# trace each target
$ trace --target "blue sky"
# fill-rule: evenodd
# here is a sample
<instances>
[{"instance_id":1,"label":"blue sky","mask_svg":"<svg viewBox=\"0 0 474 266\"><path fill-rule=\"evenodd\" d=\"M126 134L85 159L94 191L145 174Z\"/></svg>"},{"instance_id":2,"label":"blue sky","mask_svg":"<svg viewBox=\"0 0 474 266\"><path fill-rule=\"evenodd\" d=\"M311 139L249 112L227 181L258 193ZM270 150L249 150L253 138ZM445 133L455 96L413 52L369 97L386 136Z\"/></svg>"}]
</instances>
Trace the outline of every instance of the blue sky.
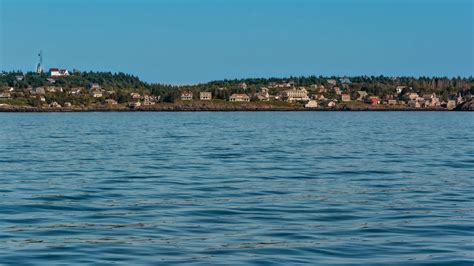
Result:
<instances>
[{"instance_id":1,"label":"blue sky","mask_svg":"<svg viewBox=\"0 0 474 266\"><path fill-rule=\"evenodd\" d=\"M37 61L37 51L43 50L45 67L62 67L70 69L122 72L134 74L147 81L177 84L195 83L227 78L314 75L354 75L467 76L474 75L473 42L473 0L238 0L75 0L0 0L0 70L33 70Z\"/></svg>"}]
</instances>

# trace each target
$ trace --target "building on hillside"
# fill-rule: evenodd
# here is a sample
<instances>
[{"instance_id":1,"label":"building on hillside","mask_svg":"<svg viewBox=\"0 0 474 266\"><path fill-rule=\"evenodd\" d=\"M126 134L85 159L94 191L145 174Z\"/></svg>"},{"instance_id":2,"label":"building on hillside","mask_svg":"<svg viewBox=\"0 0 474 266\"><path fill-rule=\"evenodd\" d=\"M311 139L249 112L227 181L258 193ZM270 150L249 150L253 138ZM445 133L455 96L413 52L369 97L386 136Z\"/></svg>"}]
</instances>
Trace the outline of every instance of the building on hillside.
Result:
<instances>
[{"instance_id":1,"label":"building on hillside","mask_svg":"<svg viewBox=\"0 0 474 266\"><path fill-rule=\"evenodd\" d=\"M44 87L39 87L35 88L32 92L34 94L40 95L45 94L45 90Z\"/></svg>"},{"instance_id":2,"label":"building on hillside","mask_svg":"<svg viewBox=\"0 0 474 266\"><path fill-rule=\"evenodd\" d=\"M397 94L401 94L406 87L407 86L397 86L396 88L396 92Z\"/></svg>"},{"instance_id":3,"label":"building on hillside","mask_svg":"<svg viewBox=\"0 0 474 266\"><path fill-rule=\"evenodd\" d=\"M93 83L89 84L89 89L92 90L100 90L101 88L101 86L97 83Z\"/></svg>"},{"instance_id":4,"label":"building on hillside","mask_svg":"<svg viewBox=\"0 0 474 266\"><path fill-rule=\"evenodd\" d=\"M339 80L341 84L351 84L351 80L349 78L345 77L344 78L340 78Z\"/></svg>"},{"instance_id":5,"label":"building on hillside","mask_svg":"<svg viewBox=\"0 0 474 266\"><path fill-rule=\"evenodd\" d=\"M270 99L269 89L265 87L262 87L260 91L257 95L258 100L263 101L269 101Z\"/></svg>"},{"instance_id":6,"label":"building on hillside","mask_svg":"<svg viewBox=\"0 0 474 266\"><path fill-rule=\"evenodd\" d=\"M351 99L349 94L341 94L342 101L345 102L349 102Z\"/></svg>"},{"instance_id":7,"label":"building on hillside","mask_svg":"<svg viewBox=\"0 0 474 266\"><path fill-rule=\"evenodd\" d=\"M376 105L380 104L380 98L376 96L370 96L368 99L368 103L372 105Z\"/></svg>"},{"instance_id":8,"label":"building on hillside","mask_svg":"<svg viewBox=\"0 0 474 266\"><path fill-rule=\"evenodd\" d=\"M250 97L246 94L242 94L234 93L229 97L229 101L232 102L248 102L250 101Z\"/></svg>"},{"instance_id":9,"label":"building on hillside","mask_svg":"<svg viewBox=\"0 0 474 266\"><path fill-rule=\"evenodd\" d=\"M306 89L302 88L298 89L294 88L290 90L286 90L282 92L281 93L280 98L287 102L300 101L309 101L308 93Z\"/></svg>"},{"instance_id":10,"label":"building on hillside","mask_svg":"<svg viewBox=\"0 0 474 266\"><path fill-rule=\"evenodd\" d=\"M246 90L248 87L248 85L244 82L240 83L239 82L238 87L241 89Z\"/></svg>"},{"instance_id":11,"label":"building on hillside","mask_svg":"<svg viewBox=\"0 0 474 266\"><path fill-rule=\"evenodd\" d=\"M409 101L408 102L408 106L411 108L421 108L421 106L420 102L419 102L416 100L411 100Z\"/></svg>"},{"instance_id":12,"label":"building on hillside","mask_svg":"<svg viewBox=\"0 0 474 266\"><path fill-rule=\"evenodd\" d=\"M334 87L333 89L334 91L337 95L341 95L342 94L342 90L338 87Z\"/></svg>"},{"instance_id":13,"label":"building on hillside","mask_svg":"<svg viewBox=\"0 0 474 266\"><path fill-rule=\"evenodd\" d=\"M181 100L193 100L193 93L190 91L185 91L181 93Z\"/></svg>"},{"instance_id":14,"label":"building on hillside","mask_svg":"<svg viewBox=\"0 0 474 266\"><path fill-rule=\"evenodd\" d=\"M71 88L71 95L75 96L79 96L82 95L82 88Z\"/></svg>"},{"instance_id":15,"label":"building on hillside","mask_svg":"<svg viewBox=\"0 0 474 266\"><path fill-rule=\"evenodd\" d=\"M54 101L55 102L50 103L49 106L49 107L54 108L61 108L61 105Z\"/></svg>"},{"instance_id":16,"label":"building on hillside","mask_svg":"<svg viewBox=\"0 0 474 266\"><path fill-rule=\"evenodd\" d=\"M329 85L336 86L337 82L335 79L327 79L327 82Z\"/></svg>"},{"instance_id":17,"label":"building on hillside","mask_svg":"<svg viewBox=\"0 0 474 266\"><path fill-rule=\"evenodd\" d=\"M413 92L411 93L407 93L408 98L411 100L415 100L419 98L419 95L417 93L413 93Z\"/></svg>"},{"instance_id":18,"label":"building on hillside","mask_svg":"<svg viewBox=\"0 0 474 266\"><path fill-rule=\"evenodd\" d=\"M134 108L139 107L141 106L141 102L139 101L135 101L137 102L130 102L129 105L130 108Z\"/></svg>"},{"instance_id":19,"label":"building on hillside","mask_svg":"<svg viewBox=\"0 0 474 266\"><path fill-rule=\"evenodd\" d=\"M135 100L141 99L141 94L140 94L136 92L131 92L130 95L134 101Z\"/></svg>"},{"instance_id":20,"label":"building on hillside","mask_svg":"<svg viewBox=\"0 0 474 266\"><path fill-rule=\"evenodd\" d=\"M211 100L212 98L212 93L210 92L200 92L199 95L201 101L207 100Z\"/></svg>"},{"instance_id":21,"label":"building on hillside","mask_svg":"<svg viewBox=\"0 0 474 266\"><path fill-rule=\"evenodd\" d=\"M309 102L305 104L305 108L317 108L318 106L318 102L314 100L310 100Z\"/></svg>"},{"instance_id":22,"label":"building on hillside","mask_svg":"<svg viewBox=\"0 0 474 266\"><path fill-rule=\"evenodd\" d=\"M388 105L396 105L397 104L397 100L393 99L389 99L387 102Z\"/></svg>"},{"instance_id":23,"label":"building on hillside","mask_svg":"<svg viewBox=\"0 0 474 266\"><path fill-rule=\"evenodd\" d=\"M328 90L324 87L326 86L320 85L318 88L318 92L321 93L326 93L327 91Z\"/></svg>"},{"instance_id":24,"label":"building on hillside","mask_svg":"<svg viewBox=\"0 0 474 266\"><path fill-rule=\"evenodd\" d=\"M95 91L91 91L91 96L95 98L99 98L103 96L102 91L98 90L93 90Z\"/></svg>"},{"instance_id":25,"label":"building on hillside","mask_svg":"<svg viewBox=\"0 0 474 266\"><path fill-rule=\"evenodd\" d=\"M113 99L106 99L105 102L105 104L110 105L117 105L117 101Z\"/></svg>"},{"instance_id":26,"label":"building on hillside","mask_svg":"<svg viewBox=\"0 0 474 266\"><path fill-rule=\"evenodd\" d=\"M368 94L366 91L357 91L357 92L359 96L357 99L359 101L363 101L366 96L367 98Z\"/></svg>"},{"instance_id":27,"label":"building on hillside","mask_svg":"<svg viewBox=\"0 0 474 266\"><path fill-rule=\"evenodd\" d=\"M329 101L327 104L327 107L335 107L336 105L337 104L333 101Z\"/></svg>"},{"instance_id":28,"label":"building on hillside","mask_svg":"<svg viewBox=\"0 0 474 266\"><path fill-rule=\"evenodd\" d=\"M49 86L44 89L48 92L54 93L57 92L63 92L63 88L61 87Z\"/></svg>"},{"instance_id":29,"label":"building on hillside","mask_svg":"<svg viewBox=\"0 0 474 266\"><path fill-rule=\"evenodd\" d=\"M434 93L430 94L425 94L422 96L425 101L430 100L434 98L436 98L436 94Z\"/></svg>"},{"instance_id":30,"label":"building on hillside","mask_svg":"<svg viewBox=\"0 0 474 266\"><path fill-rule=\"evenodd\" d=\"M155 105L156 103L159 99L159 97L151 95L144 95L143 100L144 98L143 105Z\"/></svg>"},{"instance_id":31,"label":"building on hillside","mask_svg":"<svg viewBox=\"0 0 474 266\"><path fill-rule=\"evenodd\" d=\"M451 110L455 108L456 106L456 100L448 100L447 105L447 109Z\"/></svg>"},{"instance_id":32,"label":"building on hillside","mask_svg":"<svg viewBox=\"0 0 474 266\"><path fill-rule=\"evenodd\" d=\"M51 68L49 70L49 75L52 77L56 77L69 76L69 73L67 69Z\"/></svg>"},{"instance_id":33,"label":"building on hillside","mask_svg":"<svg viewBox=\"0 0 474 266\"><path fill-rule=\"evenodd\" d=\"M11 93L9 92L1 92L0 94L0 98L2 99L6 99L11 98Z\"/></svg>"}]
</instances>

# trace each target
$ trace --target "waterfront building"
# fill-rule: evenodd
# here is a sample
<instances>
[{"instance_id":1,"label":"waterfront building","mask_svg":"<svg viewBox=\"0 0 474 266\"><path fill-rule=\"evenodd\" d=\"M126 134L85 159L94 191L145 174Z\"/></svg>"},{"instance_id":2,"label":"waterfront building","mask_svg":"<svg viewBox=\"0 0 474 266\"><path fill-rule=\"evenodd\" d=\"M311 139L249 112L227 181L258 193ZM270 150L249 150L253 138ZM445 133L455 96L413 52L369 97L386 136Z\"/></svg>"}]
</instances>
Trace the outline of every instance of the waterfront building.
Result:
<instances>
[{"instance_id":1,"label":"waterfront building","mask_svg":"<svg viewBox=\"0 0 474 266\"><path fill-rule=\"evenodd\" d=\"M193 100L193 93L190 91L185 91L181 93L181 100Z\"/></svg>"},{"instance_id":2,"label":"waterfront building","mask_svg":"<svg viewBox=\"0 0 474 266\"><path fill-rule=\"evenodd\" d=\"M456 100L448 100L447 105L447 109L451 110L455 108L456 106Z\"/></svg>"},{"instance_id":3,"label":"waterfront building","mask_svg":"<svg viewBox=\"0 0 474 266\"><path fill-rule=\"evenodd\" d=\"M113 99L106 99L105 102L107 105L116 105L117 103L117 101Z\"/></svg>"},{"instance_id":4,"label":"waterfront building","mask_svg":"<svg viewBox=\"0 0 474 266\"><path fill-rule=\"evenodd\" d=\"M260 91L257 95L257 98L261 101L269 101L270 99L269 89L265 87L262 87Z\"/></svg>"},{"instance_id":5,"label":"waterfront building","mask_svg":"<svg viewBox=\"0 0 474 266\"><path fill-rule=\"evenodd\" d=\"M305 104L305 108L317 108L318 106L318 105L317 101L313 100L310 100L309 102Z\"/></svg>"},{"instance_id":6,"label":"waterfront building","mask_svg":"<svg viewBox=\"0 0 474 266\"><path fill-rule=\"evenodd\" d=\"M200 100L211 100L212 98L212 93L210 92L201 92L199 93L200 97Z\"/></svg>"},{"instance_id":7,"label":"waterfront building","mask_svg":"<svg viewBox=\"0 0 474 266\"><path fill-rule=\"evenodd\" d=\"M419 98L419 95L416 93L411 92L413 93L408 93L407 95L410 100L415 100Z\"/></svg>"},{"instance_id":8,"label":"waterfront building","mask_svg":"<svg viewBox=\"0 0 474 266\"><path fill-rule=\"evenodd\" d=\"M376 96L370 96L368 100L368 103L372 105L376 105L380 104L380 98Z\"/></svg>"},{"instance_id":9,"label":"waterfront building","mask_svg":"<svg viewBox=\"0 0 474 266\"><path fill-rule=\"evenodd\" d=\"M143 104L146 105L153 105L157 103L155 102L159 99L155 96L147 95L144 96L144 100Z\"/></svg>"},{"instance_id":10,"label":"waterfront building","mask_svg":"<svg viewBox=\"0 0 474 266\"><path fill-rule=\"evenodd\" d=\"M419 101L414 100L410 100L408 103L408 106L411 108L421 108L421 105Z\"/></svg>"},{"instance_id":11,"label":"waterfront building","mask_svg":"<svg viewBox=\"0 0 474 266\"><path fill-rule=\"evenodd\" d=\"M141 106L141 102L139 101L135 101L137 102L131 102L129 103L129 107L133 108L138 107L139 107Z\"/></svg>"},{"instance_id":12,"label":"waterfront building","mask_svg":"<svg viewBox=\"0 0 474 266\"><path fill-rule=\"evenodd\" d=\"M281 98L282 99L288 102L299 101L307 101L311 100L309 99L307 90L304 88L302 88L298 89L294 88L292 89L283 91L280 96Z\"/></svg>"},{"instance_id":13,"label":"waterfront building","mask_svg":"<svg viewBox=\"0 0 474 266\"><path fill-rule=\"evenodd\" d=\"M342 101L344 102L348 102L352 99L350 99L350 95L348 94L341 94Z\"/></svg>"},{"instance_id":14,"label":"waterfront building","mask_svg":"<svg viewBox=\"0 0 474 266\"><path fill-rule=\"evenodd\" d=\"M359 101L363 101L366 96L367 98L368 94L366 91L357 91L357 92L359 96L357 99Z\"/></svg>"},{"instance_id":15,"label":"waterfront building","mask_svg":"<svg viewBox=\"0 0 474 266\"><path fill-rule=\"evenodd\" d=\"M11 98L11 96L10 92L3 92L1 93L0 94L0 98L6 99Z\"/></svg>"},{"instance_id":16,"label":"waterfront building","mask_svg":"<svg viewBox=\"0 0 474 266\"><path fill-rule=\"evenodd\" d=\"M250 97L246 94L241 94L235 93L231 95L229 99L230 102L248 102L250 101Z\"/></svg>"},{"instance_id":17,"label":"waterfront building","mask_svg":"<svg viewBox=\"0 0 474 266\"><path fill-rule=\"evenodd\" d=\"M61 108L61 105L56 102L53 102L49 104L49 107L54 108Z\"/></svg>"}]
</instances>

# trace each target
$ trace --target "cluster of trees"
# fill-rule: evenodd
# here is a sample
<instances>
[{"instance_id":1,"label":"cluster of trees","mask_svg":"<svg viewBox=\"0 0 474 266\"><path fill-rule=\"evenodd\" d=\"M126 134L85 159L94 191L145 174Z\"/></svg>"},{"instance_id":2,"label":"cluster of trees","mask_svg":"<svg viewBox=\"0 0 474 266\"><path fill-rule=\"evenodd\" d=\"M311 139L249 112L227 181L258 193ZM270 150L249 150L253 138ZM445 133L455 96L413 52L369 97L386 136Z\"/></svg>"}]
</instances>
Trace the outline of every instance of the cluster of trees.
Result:
<instances>
[{"instance_id":1,"label":"cluster of trees","mask_svg":"<svg viewBox=\"0 0 474 266\"><path fill-rule=\"evenodd\" d=\"M317 76L278 78L258 78L222 80L187 86L175 86L141 81L138 77L124 73L98 72L83 72L75 70L68 76L55 78L53 85L46 74L38 74L33 72L23 73L19 71L2 72L0 76L0 88L11 87L21 89L49 86L62 87L67 91L47 96L53 101L69 101L75 104L88 104L92 102L102 101L105 99L91 99L85 92L83 97L74 97L67 93L68 89L77 88L86 88L92 83L96 83L106 90L112 90L116 93L107 97L117 100L120 104L131 101L130 92L160 96L161 101L174 102L180 99L180 92L184 90L192 91L198 97L200 91L211 91L214 99L227 99L233 93L240 93L245 91L238 85L245 83L248 87L245 92L251 94L258 92L260 88L275 84L291 83L295 86L303 86L307 87L314 84L329 86L328 80L336 80L336 86L343 86L341 77L333 76L329 77ZM434 93L446 98L450 95L474 95L474 77L457 77L453 78L441 77L400 77L370 76L351 77L348 91L355 96L356 91L367 91L368 94L383 97L389 94L394 94L397 86L406 86L405 92L410 88L419 94ZM276 93L275 89L270 92Z\"/></svg>"}]
</instances>

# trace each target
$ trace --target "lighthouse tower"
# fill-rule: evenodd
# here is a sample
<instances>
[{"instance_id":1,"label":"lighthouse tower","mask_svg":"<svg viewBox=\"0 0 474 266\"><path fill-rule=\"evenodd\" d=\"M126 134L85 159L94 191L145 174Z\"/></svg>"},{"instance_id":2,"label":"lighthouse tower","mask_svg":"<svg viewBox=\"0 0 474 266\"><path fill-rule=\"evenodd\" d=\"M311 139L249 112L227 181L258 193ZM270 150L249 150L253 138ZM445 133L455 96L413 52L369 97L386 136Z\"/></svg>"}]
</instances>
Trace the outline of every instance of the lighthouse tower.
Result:
<instances>
[{"instance_id":1,"label":"lighthouse tower","mask_svg":"<svg viewBox=\"0 0 474 266\"><path fill-rule=\"evenodd\" d=\"M43 54L41 49L38 55L39 59L39 63L37 65L36 69L36 73L41 74L43 73Z\"/></svg>"}]
</instances>

